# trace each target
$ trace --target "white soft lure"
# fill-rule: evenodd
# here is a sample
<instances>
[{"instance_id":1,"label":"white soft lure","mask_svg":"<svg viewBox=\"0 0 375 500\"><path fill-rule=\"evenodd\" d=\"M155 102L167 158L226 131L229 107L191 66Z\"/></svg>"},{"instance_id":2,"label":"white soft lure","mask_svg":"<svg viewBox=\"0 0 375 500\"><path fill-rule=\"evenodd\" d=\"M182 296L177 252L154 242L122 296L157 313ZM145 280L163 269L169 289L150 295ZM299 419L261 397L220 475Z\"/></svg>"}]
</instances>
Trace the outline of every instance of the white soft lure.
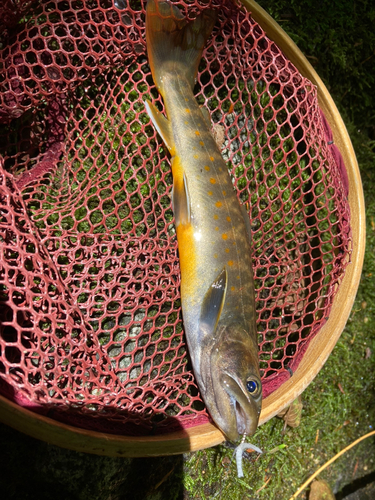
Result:
<instances>
[{"instance_id":1,"label":"white soft lure","mask_svg":"<svg viewBox=\"0 0 375 500\"><path fill-rule=\"evenodd\" d=\"M244 477L242 465L242 462L243 454L246 450L251 449L261 454L263 453L261 449L254 445L242 441L235 449L235 453L237 469L237 474L238 478L240 478Z\"/></svg>"}]
</instances>

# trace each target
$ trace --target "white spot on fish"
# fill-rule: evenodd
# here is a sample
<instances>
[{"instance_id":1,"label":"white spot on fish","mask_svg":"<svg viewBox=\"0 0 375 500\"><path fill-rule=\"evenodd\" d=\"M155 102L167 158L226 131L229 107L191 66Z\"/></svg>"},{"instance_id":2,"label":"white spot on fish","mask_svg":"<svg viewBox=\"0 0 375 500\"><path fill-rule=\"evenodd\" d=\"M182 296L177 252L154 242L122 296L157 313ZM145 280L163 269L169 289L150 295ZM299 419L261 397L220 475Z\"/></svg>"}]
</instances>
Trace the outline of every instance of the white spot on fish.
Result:
<instances>
[{"instance_id":1,"label":"white spot on fish","mask_svg":"<svg viewBox=\"0 0 375 500\"><path fill-rule=\"evenodd\" d=\"M202 237L202 236L201 232L198 232L194 233L194 236L195 240L200 241Z\"/></svg>"}]
</instances>

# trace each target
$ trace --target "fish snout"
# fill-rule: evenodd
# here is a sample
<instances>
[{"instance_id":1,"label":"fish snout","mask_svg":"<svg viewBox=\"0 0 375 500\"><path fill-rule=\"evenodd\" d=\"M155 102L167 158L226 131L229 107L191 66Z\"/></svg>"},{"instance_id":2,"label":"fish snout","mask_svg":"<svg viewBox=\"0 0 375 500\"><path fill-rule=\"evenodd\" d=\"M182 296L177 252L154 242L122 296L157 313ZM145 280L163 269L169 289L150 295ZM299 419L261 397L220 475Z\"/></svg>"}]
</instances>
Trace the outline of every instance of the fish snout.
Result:
<instances>
[{"instance_id":1,"label":"fish snout","mask_svg":"<svg viewBox=\"0 0 375 500\"><path fill-rule=\"evenodd\" d=\"M245 435L250 436L254 434L257 428L261 409L261 385L259 388L258 393L254 397L246 391L246 389L240 381L228 374L227 373L223 379L223 385L230 398L235 418L235 429L232 428L227 434L227 437L231 440L235 441L239 435Z\"/></svg>"}]
</instances>

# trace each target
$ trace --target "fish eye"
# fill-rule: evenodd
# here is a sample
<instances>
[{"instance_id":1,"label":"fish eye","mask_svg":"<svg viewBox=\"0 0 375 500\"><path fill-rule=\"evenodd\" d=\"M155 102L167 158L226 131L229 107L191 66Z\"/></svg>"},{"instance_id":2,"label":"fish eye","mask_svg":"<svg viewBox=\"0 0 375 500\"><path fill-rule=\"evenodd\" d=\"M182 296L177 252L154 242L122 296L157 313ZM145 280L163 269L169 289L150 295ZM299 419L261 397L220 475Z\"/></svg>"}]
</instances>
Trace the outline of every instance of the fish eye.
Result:
<instances>
[{"instance_id":1,"label":"fish eye","mask_svg":"<svg viewBox=\"0 0 375 500\"><path fill-rule=\"evenodd\" d=\"M259 383L255 380L251 379L253 380L249 380L246 382L246 386L249 393L254 396L255 395L259 392Z\"/></svg>"}]
</instances>

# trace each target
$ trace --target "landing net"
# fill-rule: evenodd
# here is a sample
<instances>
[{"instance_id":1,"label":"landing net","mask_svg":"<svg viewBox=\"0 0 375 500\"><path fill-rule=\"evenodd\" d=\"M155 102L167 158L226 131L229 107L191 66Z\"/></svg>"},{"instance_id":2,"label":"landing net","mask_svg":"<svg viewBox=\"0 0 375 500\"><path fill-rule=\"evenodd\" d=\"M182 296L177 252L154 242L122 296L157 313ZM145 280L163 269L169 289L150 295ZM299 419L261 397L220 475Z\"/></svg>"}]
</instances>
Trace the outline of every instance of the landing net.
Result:
<instances>
[{"instance_id":1,"label":"landing net","mask_svg":"<svg viewBox=\"0 0 375 500\"><path fill-rule=\"evenodd\" d=\"M110 433L131 434L161 433L210 421L197 388L187 354L181 313L179 261L171 200L172 177L168 153L145 111L143 100L148 96L163 109L162 101L152 82L145 46L145 3L132 0L69 0L55 1L7 0L0 7L0 322L0 393L21 406L77 426ZM246 204L251 222L261 371L265 398L293 375L310 341L326 321L343 272L350 259L351 237L347 179L340 155L330 139L330 130L318 107L316 88L296 70L248 13L233 2L191 0L177 3L189 19L211 6L219 10L219 19L203 54L195 91L197 101L209 110L214 132L223 138L222 152L241 203Z\"/></svg>"}]
</instances>

